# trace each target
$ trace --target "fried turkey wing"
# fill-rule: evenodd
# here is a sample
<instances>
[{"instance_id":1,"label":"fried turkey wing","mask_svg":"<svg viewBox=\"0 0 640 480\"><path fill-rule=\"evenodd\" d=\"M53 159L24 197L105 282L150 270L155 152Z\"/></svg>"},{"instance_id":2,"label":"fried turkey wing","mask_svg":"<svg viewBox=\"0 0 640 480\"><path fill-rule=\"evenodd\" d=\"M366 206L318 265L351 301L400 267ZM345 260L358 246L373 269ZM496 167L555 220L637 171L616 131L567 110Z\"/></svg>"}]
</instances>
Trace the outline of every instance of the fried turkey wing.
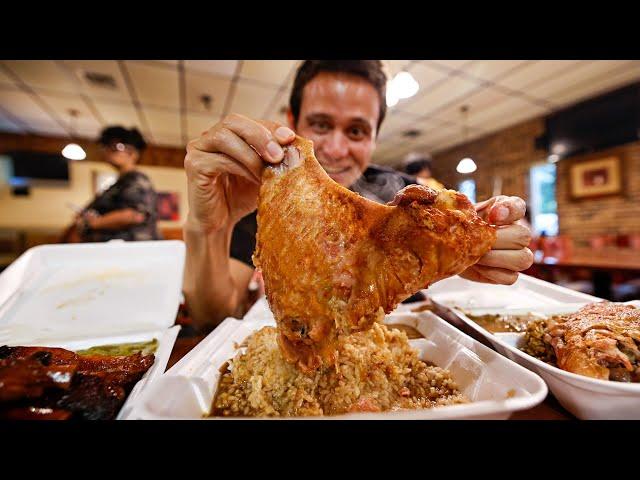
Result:
<instances>
[{"instance_id":1,"label":"fried turkey wing","mask_svg":"<svg viewBox=\"0 0 640 480\"><path fill-rule=\"evenodd\" d=\"M558 367L574 373L605 380L640 381L640 310L632 306L607 302L598 302L586 306L576 312L565 317L548 330L548 339L556 354Z\"/></svg>"},{"instance_id":2,"label":"fried turkey wing","mask_svg":"<svg viewBox=\"0 0 640 480\"><path fill-rule=\"evenodd\" d=\"M266 295L278 325L280 346L285 357L306 371L333 361L334 345L337 336L367 329L408 296L436 281L459 273L475 263L491 248L496 238L495 229L482 220L466 197L454 191L437 192L427 187L412 185L399 192L389 205L381 205L364 198L334 182L314 158L312 142L299 137L286 149L282 164L265 169L258 202L258 226L254 264L262 270Z\"/></svg>"}]
</instances>

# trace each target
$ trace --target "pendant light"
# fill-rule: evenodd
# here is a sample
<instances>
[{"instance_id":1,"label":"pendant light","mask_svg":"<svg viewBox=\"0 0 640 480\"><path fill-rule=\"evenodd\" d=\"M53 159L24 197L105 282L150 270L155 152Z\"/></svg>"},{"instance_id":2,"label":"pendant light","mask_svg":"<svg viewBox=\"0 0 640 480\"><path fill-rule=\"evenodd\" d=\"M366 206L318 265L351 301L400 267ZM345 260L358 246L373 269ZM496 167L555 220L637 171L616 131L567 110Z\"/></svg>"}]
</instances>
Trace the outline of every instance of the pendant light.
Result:
<instances>
[{"instance_id":1,"label":"pendant light","mask_svg":"<svg viewBox=\"0 0 640 480\"><path fill-rule=\"evenodd\" d=\"M477 167L473 159L469 157L465 157L460 160L456 168L457 172L463 174L467 174L476 171ZM463 140L466 145L468 129L467 125L468 105L461 106L461 113L463 117Z\"/></svg>"},{"instance_id":2,"label":"pendant light","mask_svg":"<svg viewBox=\"0 0 640 480\"><path fill-rule=\"evenodd\" d=\"M86 153L82 147L73 141L65 146L61 152L64 157L70 160L82 160L86 158ZM77 116L79 112L74 109L70 109L69 114L71 118L70 123L70 127L71 137L72 141L74 137L74 121Z\"/></svg>"}]
</instances>

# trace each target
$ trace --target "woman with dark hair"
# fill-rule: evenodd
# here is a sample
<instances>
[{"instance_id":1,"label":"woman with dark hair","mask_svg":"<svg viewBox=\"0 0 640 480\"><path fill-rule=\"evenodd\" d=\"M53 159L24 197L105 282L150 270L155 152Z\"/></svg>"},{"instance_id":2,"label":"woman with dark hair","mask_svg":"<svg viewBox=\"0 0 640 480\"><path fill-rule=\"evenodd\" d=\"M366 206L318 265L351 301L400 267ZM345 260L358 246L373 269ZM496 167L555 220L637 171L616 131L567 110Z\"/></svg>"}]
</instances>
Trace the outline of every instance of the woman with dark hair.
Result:
<instances>
[{"instance_id":1,"label":"woman with dark hair","mask_svg":"<svg viewBox=\"0 0 640 480\"><path fill-rule=\"evenodd\" d=\"M115 183L97 196L78 216L76 222L77 231L82 242L98 242L119 239L130 241L157 240L161 238L157 230L156 193L148 177L136 169L137 162L146 147L146 143L137 129L127 129L120 126L112 126L103 130L98 141L101 147L104 160L118 171L119 177Z\"/></svg>"},{"instance_id":2,"label":"woman with dark hair","mask_svg":"<svg viewBox=\"0 0 640 480\"><path fill-rule=\"evenodd\" d=\"M421 157L417 158L414 158L407 162L404 169L406 174L416 177L417 183L437 190L441 190L445 188L444 185L437 181L432 175L432 166L431 159L426 157Z\"/></svg>"}]
</instances>

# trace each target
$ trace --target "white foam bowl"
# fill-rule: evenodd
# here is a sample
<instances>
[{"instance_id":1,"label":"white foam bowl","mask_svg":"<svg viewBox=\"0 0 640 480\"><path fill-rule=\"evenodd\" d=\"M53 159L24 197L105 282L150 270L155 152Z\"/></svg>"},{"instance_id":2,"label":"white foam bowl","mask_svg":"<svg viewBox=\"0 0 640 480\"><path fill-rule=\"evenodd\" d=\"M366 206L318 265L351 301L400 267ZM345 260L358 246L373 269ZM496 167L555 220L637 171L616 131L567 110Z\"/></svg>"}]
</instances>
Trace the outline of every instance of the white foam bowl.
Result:
<instances>
[{"instance_id":1,"label":"white foam bowl","mask_svg":"<svg viewBox=\"0 0 640 480\"><path fill-rule=\"evenodd\" d=\"M452 312L465 324L487 340L499 353L541 376L547 384L550 390L562 406L578 418L598 420L609 419L640 419L640 384L600 380L568 372L548 364L518 349L524 342L525 333L491 333L480 326L466 315L464 311L453 307ZM534 310L548 315L574 312L585 304L575 304ZM497 309L492 313L526 313L515 309L501 311ZM472 312L476 314L488 313L487 310ZM640 302L630 302L640 307Z\"/></svg>"},{"instance_id":2,"label":"white foam bowl","mask_svg":"<svg viewBox=\"0 0 640 480\"><path fill-rule=\"evenodd\" d=\"M428 409L407 410L384 413L360 413L321 417L298 417L306 419L506 419L515 411L531 408L543 401L547 394L547 387L540 377L512 362L453 327L431 312L388 314L384 323L403 323L416 328L426 338L409 341L419 350L422 358L450 371L461 390L472 402L468 404L445 406ZM227 319L223 323L140 396L129 418L134 419L202 419L207 417L214 397L220 376L219 367L238 352L233 344L240 344L246 337L264 326L276 324L263 298L254 307L243 320Z\"/></svg>"}]
</instances>

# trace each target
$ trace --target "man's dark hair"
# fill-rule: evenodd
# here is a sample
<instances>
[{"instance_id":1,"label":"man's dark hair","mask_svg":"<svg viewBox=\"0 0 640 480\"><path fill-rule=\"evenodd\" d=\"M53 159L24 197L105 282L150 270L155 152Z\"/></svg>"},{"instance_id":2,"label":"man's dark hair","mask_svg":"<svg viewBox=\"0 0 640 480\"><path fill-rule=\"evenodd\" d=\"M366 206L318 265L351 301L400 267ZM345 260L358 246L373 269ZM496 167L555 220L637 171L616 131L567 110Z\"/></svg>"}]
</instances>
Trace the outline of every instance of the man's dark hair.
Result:
<instances>
[{"instance_id":1,"label":"man's dark hair","mask_svg":"<svg viewBox=\"0 0 640 480\"><path fill-rule=\"evenodd\" d=\"M380 101L379 116L377 126L378 132L386 114L387 107L386 102L386 90L387 76L380 60L306 60L300 66L297 71L292 90L289 102L290 107L296 125L298 121L302 100L303 88L316 76L322 72L326 72L343 73L358 76L368 81L376 90L379 96Z\"/></svg>"},{"instance_id":2,"label":"man's dark hair","mask_svg":"<svg viewBox=\"0 0 640 480\"><path fill-rule=\"evenodd\" d=\"M145 149L147 145L142 135L136 128L128 129L121 126L112 126L104 129L101 133L98 143L106 146L115 143L121 143L131 145L141 152Z\"/></svg>"},{"instance_id":3,"label":"man's dark hair","mask_svg":"<svg viewBox=\"0 0 640 480\"><path fill-rule=\"evenodd\" d=\"M412 161L405 166L405 172L410 175L415 176L424 169L427 168L431 171L432 169L432 163L429 158L423 157L425 158L420 158Z\"/></svg>"}]
</instances>

